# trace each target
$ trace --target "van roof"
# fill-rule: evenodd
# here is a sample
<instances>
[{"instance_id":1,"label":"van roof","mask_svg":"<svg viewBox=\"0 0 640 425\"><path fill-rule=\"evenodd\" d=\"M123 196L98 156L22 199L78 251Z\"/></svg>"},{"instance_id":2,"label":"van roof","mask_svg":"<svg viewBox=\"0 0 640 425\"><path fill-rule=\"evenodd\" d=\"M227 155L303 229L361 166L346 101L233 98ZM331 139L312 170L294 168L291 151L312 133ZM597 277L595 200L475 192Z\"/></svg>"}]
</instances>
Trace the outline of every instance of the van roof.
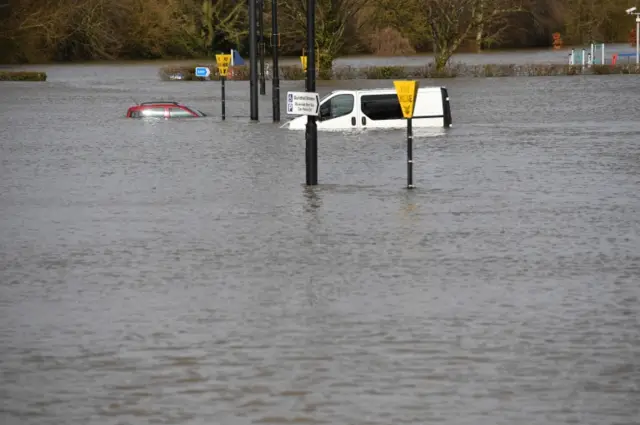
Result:
<instances>
[{"instance_id":1,"label":"van roof","mask_svg":"<svg viewBox=\"0 0 640 425\"><path fill-rule=\"evenodd\" d=\"M331 94L332 93L341 92L391 92L396 93L396 89L393 87L386 87L382 88L377 88L357 89L353 90L349 89L340 89L332 90ZM441 86L430 86L426 87L419 87L418 89L419 91L432 90L439 90L447 87Z\"/></svg>"}]
</instances>

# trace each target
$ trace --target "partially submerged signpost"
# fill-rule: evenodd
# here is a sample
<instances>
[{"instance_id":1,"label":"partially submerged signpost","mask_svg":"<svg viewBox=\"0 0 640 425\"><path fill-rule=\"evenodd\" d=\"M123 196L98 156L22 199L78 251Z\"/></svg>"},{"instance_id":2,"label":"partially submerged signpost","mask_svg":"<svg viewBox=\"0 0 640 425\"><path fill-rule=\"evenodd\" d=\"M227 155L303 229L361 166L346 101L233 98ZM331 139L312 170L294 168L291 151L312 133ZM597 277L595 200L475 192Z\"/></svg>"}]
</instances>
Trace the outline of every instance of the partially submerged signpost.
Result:
<instances>
[{"instance_id":1,"label":"partially submerged signpost","mask_svg":"<svg viewBox=\"0 0 640 425\"><path fill-rule=\"evenodd\" d=\"M419 84L418 81L412 80L405 81L393 81L404 118L407 119L407 188L412 189L415 187L413 183L413 142L412 123Z\"/></svg>"},{"instance_id":2,"label":"partially submerged signpost","mask_svg":"<svg viewBox=\"0 0 640 425\"><path fill-rule=\"evenodd\" d=\"M271 13L272 11L272 59L273 63L272 88L272 114L274 122L280 122L280 94L279 75L278 50L280 37L278 31L277 4L277 0L272 0Z\"/></svg>"},{"instance_id":3,"label":"partially submerged signpost","mask_svg":"<svg viewBox=\"0 0 640 425\"><path fill-rule=\"evenodd\" d=\"M312 95L319 96L316 92L316 65L315 42L316 35L315 32L315 16L316 0L307 0L307 47L308 55L306 79L306 91L308 95ZM316 115L307 115L306 138L306 185L318 185L317 133Z\"/></svg>"},{"instance_id":4,"label":"partially submerged signpost","mask_svg":"<svg viewBox=\"0 0 640 425\"><path fill-rule=\"evenodd\" d=\"M307 115L306 147L305 149L306 153L305 157L306 173L306 185L317 185L317 129L315 126L315 118L319 115L320 99L318 92L287 92L287 104L286 109L288 114L293 115ZM310 131L310 122L313 122L312 134Z\"/></svg>"},{"instance_id":5,"label":"partially submerged signpost","mask_svg":"<svg viewBox=\"0 0 640 425\"><path fill-rule=\"evenodd\" d=\"M231 54L217 54L216 57L217 67L221 82L221 100L222 120L226 120L226 114L225 83L231 61Z\"/></svg>"},{"instance_id":6,"label":"partially submerged signpost","mask_svg":"<svg viewBox=\"0 0 640 425\"><path fill-rule=\"evenodd\" d=\"M231 61L232 55L230 54L217 54L216 57L217 67L221 83L221 108L222 120L226 120L226 114L225 83ZM211 70L207 67L195 67L195 76L202 78L208 78L211 74Z\"/></svg>"}]
</instances>

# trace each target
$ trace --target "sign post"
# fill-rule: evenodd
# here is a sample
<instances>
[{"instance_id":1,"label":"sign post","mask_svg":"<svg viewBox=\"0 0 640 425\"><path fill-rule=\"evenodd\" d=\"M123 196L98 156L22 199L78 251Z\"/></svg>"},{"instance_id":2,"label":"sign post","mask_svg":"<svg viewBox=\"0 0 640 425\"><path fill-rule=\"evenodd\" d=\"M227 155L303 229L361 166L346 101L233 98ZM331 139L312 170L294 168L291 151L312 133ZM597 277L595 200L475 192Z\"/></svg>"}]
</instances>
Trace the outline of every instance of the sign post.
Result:
<instances>
[{"instance_id":1,"label":"sign post","mask_svg":"<svg viewBox=\"0 0 640 425\"><path fill-rule=\"evenodd\" d=\"M306 92L317 96L316 89L316 57L315 53L316 35L315 24L316 18L315 14L316 4L316 0L307 0L307 45L308 57L306 79ZM318 184L317 130L316 115L307 115L306 138L306 184L313 186Z\"/></svg>"},{"instance_id":2,"label":"sign post","mask_svg":"<svg viewBox=\"0 0 640 425\"><path fill-rule=\"evenodd\" d=\"M304 55L301 55L303 56L300 56L300 60L303 71L304 72L306 73L307 71L308 56ZM316 60L316 71L319 67L319 63L317 59ZM316 53L316 58L317 56L317 51Z\"/></svg>"},{"instance_id":3,"label":"sign post","mask_svg":"<svg viewBox=\"0 0 640 425\"><path fill-rule=\"evenodd\" d=\"M279 54L278 50L279 44L278 21L277 14L277 0L272 0L271 12L272 14L272 58L273 64L272 87L272 113L274 122L280 122L280 97L279 74L279 67L278 58Z\"/></svg>"},{"instance_id":4,"label":"sign post","mask_svg":"<svg viewBox=\"0 0 640 425\"><path fill-rule=\"evenodd\" d=\"M225 83L228 72L229 67L231 60L231 54L217 54L216 59L218 70L221 82L221 100L222 120L226 120L226 110L225 87Z\"/></svg>"},{"instance_id":5,"label":"sign post","mask_svg":"<svg viewBox=\"0 0 640 425\"><path fill-rule=\"evenodd\" d=\"M305 157L306 173L306 185L317 185L317 128L315 128L315 120L319 114L320 104L320 98L318 92L287 92L287 104L286 108L287 114L294 115L307 115L307 120ZM310 131L310 124L314 126Z\"/></svg>"},{"instance_id":6,"label":"sign post","mask_svg":"<svg viewBox=\"0 0 640 425\"><path fill-rule=\"evenodd\" d=\"M414 112L417 94L419 85L418 81L413 80L401 81L393 81L404 118L407 119L407 188L412 189L415 187L413 183L413 143L412 120Z\"/></svg>"},{"instance_id":7,"label":"sign post","mask_svg":"<svg viewBox=\"0 0 640 425\"><path fill-rule=\"evenodd\" d=\"M250 117L251 121L259 121L258 88L258 66L257 43L258 39L257 30L257 7L256 0L249 0L249 17L249 48L250 86Z\"/></svg>"}]
</instances>

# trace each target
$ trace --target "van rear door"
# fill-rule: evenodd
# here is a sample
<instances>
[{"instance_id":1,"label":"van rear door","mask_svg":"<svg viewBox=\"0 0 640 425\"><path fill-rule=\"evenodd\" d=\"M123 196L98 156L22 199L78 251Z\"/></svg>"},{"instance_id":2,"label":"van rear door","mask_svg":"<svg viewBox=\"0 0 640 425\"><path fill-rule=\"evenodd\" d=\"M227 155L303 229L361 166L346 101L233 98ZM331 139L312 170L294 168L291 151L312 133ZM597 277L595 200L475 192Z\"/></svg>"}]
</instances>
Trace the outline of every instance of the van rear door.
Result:
<instances>
[{"instance_id":1,"label":"van rear door","mask_svg":"<svg viewBox=\"0 0 640 425\"><path fill-rule=\"evenodd\" d=\"M359 128L359 106L356 100L356 92L352 91L339 91L324 99L320 106L320 113L317 125L319 129L328 129L345 130L355 128Z\"/></svg>"}]
</instances>

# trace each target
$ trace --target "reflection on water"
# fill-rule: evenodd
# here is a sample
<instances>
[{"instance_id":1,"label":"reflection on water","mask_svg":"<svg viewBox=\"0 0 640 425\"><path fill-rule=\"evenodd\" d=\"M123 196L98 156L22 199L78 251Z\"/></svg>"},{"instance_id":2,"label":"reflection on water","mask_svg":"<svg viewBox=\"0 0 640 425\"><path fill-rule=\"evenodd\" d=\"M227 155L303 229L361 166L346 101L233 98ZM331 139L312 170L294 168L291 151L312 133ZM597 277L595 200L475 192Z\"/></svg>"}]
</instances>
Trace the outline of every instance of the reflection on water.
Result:
<instances>
[{"instance_id":1,"label":"reflection on water","mask_svg":"<svg viewBox=\"0 0 640 425\"><path fill-rule=\"evenodd\" d=\"M421 83L448 86L455 120L452 129L415 134L415 191L406 191L406 136L404 130L327 133L319 134L320 186L304 187L304 132L284 131L270 121L271 98L260 96L261 123L248 124L248 85L230 81L227 87L227 122L220 122L219 84L158 82L154 65L51 67L47 83L2 83L0 90L0 353L1 424L213 424L399 424L634 424L638 417L640 236L640 124L637 119L640 89L634 76L440 80ZM204 119L148 122L123 118L133 99L178 99L213 115ZM359 88L390 86L388 81L358 81ZM286 82L282 92L302 89L304 82Z\"/></svg>"}]
</instances>

